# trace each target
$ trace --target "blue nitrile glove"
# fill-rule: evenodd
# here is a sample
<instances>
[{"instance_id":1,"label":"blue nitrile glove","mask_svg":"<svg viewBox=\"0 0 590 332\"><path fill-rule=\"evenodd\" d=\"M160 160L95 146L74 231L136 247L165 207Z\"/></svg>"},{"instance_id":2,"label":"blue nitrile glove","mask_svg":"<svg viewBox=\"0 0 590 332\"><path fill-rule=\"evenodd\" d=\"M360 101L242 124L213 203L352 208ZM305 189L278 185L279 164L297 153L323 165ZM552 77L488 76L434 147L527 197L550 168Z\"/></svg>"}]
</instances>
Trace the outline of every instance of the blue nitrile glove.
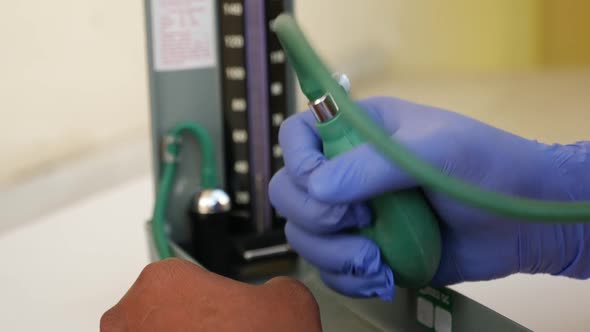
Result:
<instances>
[{"instance_id":1,"label":"blue nitrile glove","mask_svg":"<svg viewBox=\"0 0 590 332\"><path fill-rule=\"evenodd\" d=\"M319 268L324 282L336 290L351 296L393 298L394 282L391 270L382 263L377 244L361 236L342 231L348 228L365 226L370 223L370 211L363 202L382 193L416 186L413 180L366 144L328 161L323 155L313 115L308 111L291 117L281 126L280 139L286 166L273 177L269 188L272 204L287 220L286 235L293 248L308 261ZM427 161L443 169L446 174L460 178L489 190L532 198L558 200L581 200L590 198L590 144L548 145L522 138L461 115L439 109L390 98L372 98L360 104L398 140ZM441 264L433 282L437 286L469 281L494 279L516 273L545 273L581 278L590 277L589 230L587 225L538 224L509 220L466 206L438 193L426 191L427 198L440 217L443 247Z\"/></svg>"}]
</instances>

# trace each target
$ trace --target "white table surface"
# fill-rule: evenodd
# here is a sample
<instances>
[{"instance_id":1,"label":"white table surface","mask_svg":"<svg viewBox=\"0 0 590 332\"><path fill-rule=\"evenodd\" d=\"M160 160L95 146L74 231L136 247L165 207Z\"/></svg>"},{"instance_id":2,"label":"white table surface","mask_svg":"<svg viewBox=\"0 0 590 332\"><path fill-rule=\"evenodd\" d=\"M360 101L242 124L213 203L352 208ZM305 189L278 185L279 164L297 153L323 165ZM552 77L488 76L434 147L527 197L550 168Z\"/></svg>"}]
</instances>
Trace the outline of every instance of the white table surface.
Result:
<instances>
[{"instance_id":1,"label":"white table surface","mask_svg":"<svg viewBox=\"0 0 590 332\"><path fill-rule=\"evenodd\" d=\"M150 179L146 176L122 184L19 228L0 236L0 261L3 265L0 275L0 331L97 331L100 315L122 296L148 261L144 224L149 215L153 198L151 193L152 187ZM579 281L545 276L514 276L500 281L459 285L456 289L497 311L536 331L582 331L590 328L590 316L585 312L590 305L590 282Z\"/></svg>"},{"instance_id":2,"label":"white table surface","mask_svg":"<svg viewBox=\"0 0 590 332\"><path fill-rule=\"evenodd\" d=\"M0 272L0 331L98 331L100 315L119 300L149 260L144 225L150 213L153 198L150 178L146 176L120 185L107 191L102 192L22 227L0 235L0 261L2 265Z\"/></svg>"}]
</instances>

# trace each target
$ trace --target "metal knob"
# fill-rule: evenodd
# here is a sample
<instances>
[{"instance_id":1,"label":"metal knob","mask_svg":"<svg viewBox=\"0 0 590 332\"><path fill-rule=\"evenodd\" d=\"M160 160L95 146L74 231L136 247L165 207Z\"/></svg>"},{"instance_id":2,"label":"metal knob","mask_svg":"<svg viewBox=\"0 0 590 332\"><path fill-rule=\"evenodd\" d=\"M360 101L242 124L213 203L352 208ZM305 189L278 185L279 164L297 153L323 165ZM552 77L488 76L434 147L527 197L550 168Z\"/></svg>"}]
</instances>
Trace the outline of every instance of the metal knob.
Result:
<instances>
[{"instance_id":1,"label":"metal knob","mask_svg":"<svg viewBox=\"0 0 590 332\"><path fill-rule=\"evenodd\" d=\"M196 194L193 200L192 209L195 212L202 215L206 215L226 212L230 211L231 207L231 200L229 196L226 192L220 189L204 189Z\"/></svg>"}]
</instances>

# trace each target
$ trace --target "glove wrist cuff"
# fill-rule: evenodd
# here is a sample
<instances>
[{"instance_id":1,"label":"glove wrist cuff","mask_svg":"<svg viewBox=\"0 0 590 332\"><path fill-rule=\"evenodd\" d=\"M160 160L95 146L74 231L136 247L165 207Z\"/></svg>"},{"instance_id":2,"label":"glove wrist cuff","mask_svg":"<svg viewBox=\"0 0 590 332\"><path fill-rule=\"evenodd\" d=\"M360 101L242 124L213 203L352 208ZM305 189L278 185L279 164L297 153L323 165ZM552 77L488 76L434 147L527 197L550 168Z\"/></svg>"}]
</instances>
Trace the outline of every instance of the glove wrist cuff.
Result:
<instances>
[{"instance_id":1,"label":"glove wrist cuff","mask_svg":"<svg viewBox=\"0 0 590 332\"><path fill-rule=\"evenodd\" d=\"M544 224L542 225L536 224L525 223L520 225L520 238L519 249L520 261L519 272L531 274L544 273L560 276L566 276L579 279L585 279L590 278L590 224Z\"/></svg>"},{"instance_id":2,"label":"glove wrist cuff","mask_svg":"<svg viewBox=\"0 0 590 332\"><path fill-rule=\"evenodd\" d=\"M590 200L590 141L580 142L564 145L558 144L550 145L546 145L544 149L546 160L549 166L550 177L554 188L550 188L553 193L552 198L576 201L577 200Z\"/></svg>"},{"instance_id":3,"label":"glove wrist cuff","mask_svg":"<svg viewBox=\"0 0 590 332\"><path fill-rule=\"evenodd\" d=\"M569 225L576 228L576 236L570 240L576 248L576 253L565 266L562 270L553 275L566 276L578 279L586 279L590 278L590 249L588 245L590 242L590 225L585 224L583 225Z\"/></svg>"}]
</instances>

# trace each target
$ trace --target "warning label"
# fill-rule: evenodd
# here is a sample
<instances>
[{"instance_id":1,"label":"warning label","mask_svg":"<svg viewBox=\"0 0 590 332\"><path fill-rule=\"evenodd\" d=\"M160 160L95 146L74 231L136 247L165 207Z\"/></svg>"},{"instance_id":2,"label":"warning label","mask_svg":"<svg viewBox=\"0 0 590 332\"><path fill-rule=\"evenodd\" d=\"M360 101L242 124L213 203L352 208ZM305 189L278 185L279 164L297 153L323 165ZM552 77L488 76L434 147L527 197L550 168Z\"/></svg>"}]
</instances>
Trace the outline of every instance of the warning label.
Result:
<instances>
[{"instance_id":1,"label":"warning label","mask_svg":"<svg viewBox=\"0 0 590 332\"><path fill-rule=\"evenodd\" d=\"M216 53L214 21L214 0L151 0L153 50L155 71L169 71L193 69L216 66Z\"/></svg>"}]
</instances>

